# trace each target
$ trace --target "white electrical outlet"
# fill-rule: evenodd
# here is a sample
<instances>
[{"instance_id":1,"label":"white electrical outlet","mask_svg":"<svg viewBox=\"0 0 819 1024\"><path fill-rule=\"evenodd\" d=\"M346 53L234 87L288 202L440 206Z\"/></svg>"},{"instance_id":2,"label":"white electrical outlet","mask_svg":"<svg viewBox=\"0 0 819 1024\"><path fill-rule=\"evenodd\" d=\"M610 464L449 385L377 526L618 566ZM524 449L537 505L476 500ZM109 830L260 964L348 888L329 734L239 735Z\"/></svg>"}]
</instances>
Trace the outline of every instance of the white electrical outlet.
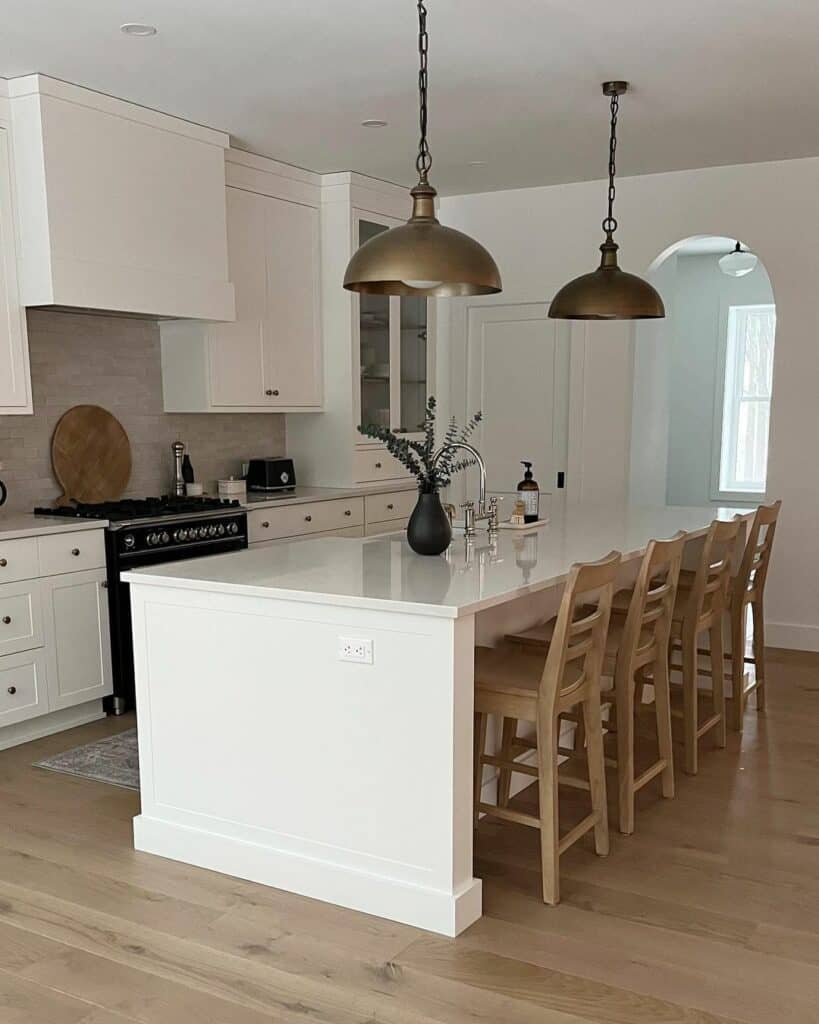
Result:
<instances>
[{"instance_id":1,"label":"white electrical outlet","mask_svg":"<svg viewBox=\"0 0 819 1024\"><path fill-rule=\"evenodd\" d=\"M338 636L338 660L367 664L373 664L373 640L367 639Z\"/></svg>"}]
</instances>

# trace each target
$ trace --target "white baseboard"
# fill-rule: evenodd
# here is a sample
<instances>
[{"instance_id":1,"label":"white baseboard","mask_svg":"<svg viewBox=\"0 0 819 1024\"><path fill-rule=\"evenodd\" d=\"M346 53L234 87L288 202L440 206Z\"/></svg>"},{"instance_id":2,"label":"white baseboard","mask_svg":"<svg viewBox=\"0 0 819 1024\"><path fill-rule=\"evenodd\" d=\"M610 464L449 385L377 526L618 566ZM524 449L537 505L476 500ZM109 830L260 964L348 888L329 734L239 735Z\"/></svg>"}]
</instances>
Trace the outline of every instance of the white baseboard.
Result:
<instances>
[{"instance_id":1,"label":"white baseboard","mask_svg":"<svg viewBox=\"0 0 819 1024\"><path fill-rule=\"evenodd\" d=\"M294 854L232 836L192 828L143 814L133 819L135 849L303 895L453 937L481 917L481 880L473 879L459 891L449 892L407 883L387 876L352 870L345 866Z\"/></svg>"},{"instance_id":2,"label":"white baseboard","mask_svg":"<svg viewBox=\"0 0 819 1024\"><path fill-rule=\"evenodd\" d=\"M802 624L765 622L765 641L767 646L775 648L782 648L803 651L819 652L819 626Z\"/></svg>"},{"instance_id":3,"label":"white baseboard","mask_svg":"<svg viewBox=\"0 0 819 1024\"><path fill-rule=\"evenodd\" d=\"M77 706L38 716L26 721L3 727L0 731L0 750L9 748L69 729L77 727L106 717L101 700L97 699Z\"/></svg>"}]
</instances>

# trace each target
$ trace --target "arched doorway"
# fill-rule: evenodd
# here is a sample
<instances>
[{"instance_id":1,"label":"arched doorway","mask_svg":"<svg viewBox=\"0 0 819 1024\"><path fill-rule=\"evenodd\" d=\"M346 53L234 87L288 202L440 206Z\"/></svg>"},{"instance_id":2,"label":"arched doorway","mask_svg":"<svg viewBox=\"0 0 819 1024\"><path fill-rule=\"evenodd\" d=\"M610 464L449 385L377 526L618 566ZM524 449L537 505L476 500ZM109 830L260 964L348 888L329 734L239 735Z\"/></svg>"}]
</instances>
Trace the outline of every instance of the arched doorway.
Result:
<instances>
[{"instance_id":1,"label":"arched doorway","mask_svg":"<svg viewBox=\"0 0 819 1024\"><path fill-rule=\"evenodd\" d=\"M755 504L765 494L776 313L772 285L761 259L745 259L750 268L719 261L736 247L736 240L721 236L698 236L679 241L659 255L646 274L664 298L667 315L664 320L639 322L635 327L634 376L629 494L633 503L701 506Z\"/></svg>"}]
</instances>

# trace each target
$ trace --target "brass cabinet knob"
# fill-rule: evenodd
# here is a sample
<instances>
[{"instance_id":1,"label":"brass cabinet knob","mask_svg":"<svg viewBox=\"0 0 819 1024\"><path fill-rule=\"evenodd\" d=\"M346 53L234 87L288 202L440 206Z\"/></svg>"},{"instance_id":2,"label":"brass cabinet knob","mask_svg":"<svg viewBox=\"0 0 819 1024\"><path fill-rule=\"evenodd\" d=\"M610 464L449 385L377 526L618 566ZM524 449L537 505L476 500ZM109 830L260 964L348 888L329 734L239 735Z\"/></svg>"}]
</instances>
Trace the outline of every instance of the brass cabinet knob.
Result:
<instances>
[{"instance_id":1,"label":"brass cabinet knob","mask_svg":"<svg viewBox=\"0 0 819 1024\"><path fill-rule=\"evenodd\" d=\"M100 582L100 584L101 588L106 589L108 588L108 582L104 580Z\"/></svg>"},{"instance_id":2,"label":"brass cabinet knob","mask_svg":"<svg viewBox=\"0 0 819 1024\"><path fill-rule=\"evenodd\" d=\"M268 396L278 397L280 393L278 389L266 389L265 393L267 397Z\"/></svg>"},{"instance_id":3,"label":"brass cabinet knob","mask_svg":"<svg viewBox=\"0 0 819 1024\"><path fill-rule=\"evenodd\" d=\"M7 692L11 695L15 695L17 691L17 690L16 686L12 685L7 688Z\"/></svg>"},{"instance_id":4,"label":"brass cabinet knob","mask_svg":"<svg viewBox=\"0 0 819 1024\"><path fill-rule=\"evenodd\" d=\"M386 507L388 509L387 510L391 511L395 508L394 507L393 503L388 503Z\"/></svg>"},{"instance_id":5,"label":"brass cabinet knob","mask_svg":"<svg viewBox=\"0 0 819 1024\"><path fill-rule=\"evenodd\" d=\"M347 509L349 510L345 510L344 515L348 517L352 516L351 515L351 510Z\"/></svg>"},{"instance_id":6,"label":"brass cabinet knob","mask_svg":"<svg viewBox=\"0 0 819 1024\"><path fill-rule=\"evenodd\" d=\"M7 559L3 558L0 558L0 567L6 567L8 563L7 564Z\"/></svg>"},{"instance_id":7,"label":"brass cabinet knob","mask_svg":"<svg viewBox=\"0 0 819 1024\"><path fill-rule=\"evenodd\" d=\"M6 625L10 624L12 620L10 616L6 615L7 616L3 616L2 621Z\"/></svg>"},{"instance_id":8,"label":"brass cabinet knob","mask_svg":"<svg viewBox=\"0 0 819 1024\"><path fill-rule=\"evenodd\" d=\"M379 461L378 460L375 464L375 468L377 469L381 469L382 467L382 463Z\"/></svg>"},{"instance_id":9,"label":"brass cabinet knob","mask_svg":"<svg viewBox=\"0 0 819 1024\"><path fill-rule=\"evenodd\" d=\"M271 526L269 521L263 521L261 524L262 528L267 529Z\"/></svg>"},{"instance_id":10,"label":"brass cabinet knob","mask_svg":"<svg viewBox=\"0 0 819 1024\"><path fill-rule=\"evenodd\" d=\"M312 515L308 514L304 516L305 522L312 522Z\"/></svg>"},{"instance_id":11,"label":"brass cabinet knob","mask_svg":"<svg viewBox=\"0 0 819 1024\"><path fill-rule=\"evenodd\" d=\"M72 555L76 557L80 555L80 549L78 548L73 548L71 552Z\"/></svg>"}]
</instances>

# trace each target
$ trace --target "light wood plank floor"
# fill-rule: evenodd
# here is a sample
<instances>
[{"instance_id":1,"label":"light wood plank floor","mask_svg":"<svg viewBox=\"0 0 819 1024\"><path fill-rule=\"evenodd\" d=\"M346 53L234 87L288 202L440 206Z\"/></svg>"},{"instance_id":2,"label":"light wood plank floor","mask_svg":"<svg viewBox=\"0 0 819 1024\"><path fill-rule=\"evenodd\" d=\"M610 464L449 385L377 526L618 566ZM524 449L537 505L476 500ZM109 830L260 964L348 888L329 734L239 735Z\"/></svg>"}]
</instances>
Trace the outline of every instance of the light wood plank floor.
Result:
<instances>
[{"instance_id":1,"label":"light wood plank floor","mask_svg":"<svg viewBox=\"0 0 819 1024\"><path fill-rule=\"evenodd\" d=\"M485 917L455 941L132 851L129 822L139 808L136 794L31 768L32 760L132 725L127 719L99 723L0 754L0 1021L4 1024L261 1024L269 1021L356 1024L429 1022L527 1024L648 1024L654 1022L777 1024L819 1022L819 656L772 652L769 670L769 711L761 718L750 708L742 742L732 735L727 752L704 747L699 778L680 777L678 799L670 803L642 793L635 836L614 838L611 857L600 861L585 843L573 848L562 862L564 903L553 909L540 904L536 834L523 827L482 822L476 845L477 873L484 878Z\"/></svg>"}]
</instances>

